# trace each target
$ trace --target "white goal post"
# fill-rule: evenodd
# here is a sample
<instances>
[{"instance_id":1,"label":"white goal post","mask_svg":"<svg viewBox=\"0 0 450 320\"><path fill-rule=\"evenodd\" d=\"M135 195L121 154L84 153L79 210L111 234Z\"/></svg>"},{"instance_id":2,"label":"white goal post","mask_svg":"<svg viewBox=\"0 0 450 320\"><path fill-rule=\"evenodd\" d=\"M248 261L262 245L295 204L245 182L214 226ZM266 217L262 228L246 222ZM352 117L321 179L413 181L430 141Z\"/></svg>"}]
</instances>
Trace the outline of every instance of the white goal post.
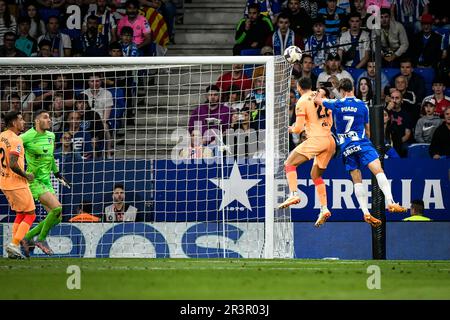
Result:
<instances>
[{"instance_id":1,"label":"white goal post","mask_svg":"<svg viewBox=\"0 0 450 320\"><path fill-rule=\"evenodd\" d=\"M292 66L281 56L201 56L195 57L166 57L0 58L1 104L3 113L13 109L14 97L18 96L18 108L29 116L28 121L31 127L32 112L44 107L53 115L58 95L62 101L60 142L63 151L65 132L71 132L71 147L75 150L74 114L79 114L75 100L84 93L87 104L99 114L106 130L99 142L94 133L81 142L79 163L70 166L66 158L58 159L60 167L71 168L76 172L67 172L78 186L72 191L59 186L59 198L71 216L75 216L74 209L84 199L89 199L92 211L102 217L98 224L66 220L50 234L49 243L57 254L90 257L95 256L158 257L233 257L282 258L294 258L293 230L289 210L276 209L286 190L283 163L288 154L289 101ZM230 124L213 117L202 118L202 127L190 128L190 121L200 103L211 107L206 86L218 84L218 76L234 71L235 65L241 66L251 82L251 88L239 88L240 101L224 101L223 97L231 96L235 87L219 91L222 100L219 104L228 106ZM100 207L98 193L111 192L102 198L110 201L113 193L112 186L118 182L131 186L124 189L141 194L139 200L147 218L120 223L117 218L105 219L105 213L92 208ZM103 89L109 85L114 105L110 108L94 98L98 91L88 87L96 81L95 74L101 74L99 81ZM160 246L158 235L153 235L150 245L128 230L131 224L140 232L153 232L160 234L166 243ZM84 239L78 244L72 236L70 245L62 238L76 226ZM121 116L116 111L117 87L120 80L123 91ZM4 245L10 238L10 226L5 225L2 235ZM197 128L200 132L203 146L193 145ZM185 200L186 212L178 213L178 198ZM73 84L56 88L60 76ZM237 184L228 182L235 178L243 183L241 190L235 190ZM206 232L191 239L187 232ZM241 232L244 236L228 236L233 232ZM251 141L252 132L256 131L257 141ZM109 241L106 249L99 249L103 242ZM183 137L178 132L188 132L189 138ZM147 188L151 188L150 199L146 198ZM206 224L205 231L198 231L202 223ZM250 133L250 123L257 128ZM216 192L216 198L211 199L211 191ZM187 166L178 172L180 163ZM170 251L165 254L158 254L159 250ZM74 249L77 245L84 247L78 251ZM176 196L162 195L166 191ZM199 189L191 190L196 182ZM253 103L256 109L246 108ZM264 84L257 88L257 80ZM95 151L100 143L102 151ZM135 178L128 178L131 170ZM124 168L116 169L117 162ZM190 201L191 192L196 201ZM173 224L185 224L183 228Z\"/></svg>"}]
</instances>

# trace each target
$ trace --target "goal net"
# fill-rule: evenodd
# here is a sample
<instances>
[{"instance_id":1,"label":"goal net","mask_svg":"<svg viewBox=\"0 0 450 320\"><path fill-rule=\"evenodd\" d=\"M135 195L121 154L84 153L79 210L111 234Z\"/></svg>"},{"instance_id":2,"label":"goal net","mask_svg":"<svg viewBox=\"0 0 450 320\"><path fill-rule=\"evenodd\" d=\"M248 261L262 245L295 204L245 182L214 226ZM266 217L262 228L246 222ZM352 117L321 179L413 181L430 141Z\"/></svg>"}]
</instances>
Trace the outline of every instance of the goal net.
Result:
<instances>
[{"instance_id":1,"label":"goal net","mask_svg":"<svg viewBox=\"0 0 450 320\"><path fill-rule=\"evenodd\" d=\"M55 157L61 172L73 185L69 189L53 181L55 192L63 207L63 222L51 230L47 241L57 257L98 257L293 258L293 231L289 210L276 210L286 193L283 164L288 154L288 137L291 66L281 57L153 57L149 58L58 58L54 59L24 58L0 58L1 104L2 115L11 110L20 110L27 123L27 130L33 126L33 114L40 109L46 109L52 117L52 130L55 134ZM0 245L9 243L14 215L2 193L0 199ZM45 217L46 211L38 204L36 223ZM44 254L38 249L34 250L35 257Z\"/></svg>"}]
</instances>

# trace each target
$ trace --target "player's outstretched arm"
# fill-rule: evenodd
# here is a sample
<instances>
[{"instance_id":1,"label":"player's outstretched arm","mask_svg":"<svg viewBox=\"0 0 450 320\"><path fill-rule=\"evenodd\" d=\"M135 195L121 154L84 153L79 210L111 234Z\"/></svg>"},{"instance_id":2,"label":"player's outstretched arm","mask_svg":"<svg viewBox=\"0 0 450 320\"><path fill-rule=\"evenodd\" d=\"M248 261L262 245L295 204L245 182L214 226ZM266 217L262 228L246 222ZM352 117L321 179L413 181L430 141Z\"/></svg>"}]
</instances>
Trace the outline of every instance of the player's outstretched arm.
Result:
<instances>
[{"instance_id":1,"label":"player's outstretched arm","mask_svg":"<svg viewBox=\"0 0 450 320\"><path fill-rule=\"evenodd\" d=\"M64 178L60 172L56 172L55 174L54 172L54 175L59 182L66 187L70 189L71 187L70 183L69 182L66 178Z\"/></svg>"},{"instance_id":2,"label":"player's outstretched arm","mask_svg":"<svg viewBox=\"0 0 450 320\"><path fill-rule=\"evenodd\" d=\"M23 171L20 167L18 163L18 160L19 156L15 154L10 154L10 158L9 165L12 171L17 174L21 176L31 182L33 179L34 181L34 175L31 173L27 173Z\"/></svg>"}]
</instances>

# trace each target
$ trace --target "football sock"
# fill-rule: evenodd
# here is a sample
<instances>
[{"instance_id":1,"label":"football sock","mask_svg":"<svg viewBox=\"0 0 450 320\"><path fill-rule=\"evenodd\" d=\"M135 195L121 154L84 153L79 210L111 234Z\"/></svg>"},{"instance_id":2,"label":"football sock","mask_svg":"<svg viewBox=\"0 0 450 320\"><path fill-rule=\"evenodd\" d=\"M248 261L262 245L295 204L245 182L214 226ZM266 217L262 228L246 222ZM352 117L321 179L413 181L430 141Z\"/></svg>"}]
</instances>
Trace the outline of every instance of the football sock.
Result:
<instances>
[{"instance_id":1,"label":"football sock","mask_svg":"<svg viewBox=\"0 0 450 320\"><path fill-rule=\"evenodd\" d=\"M286 177L288 181L289 189L292 196L292 192L297 192L298 188L298 185L296 168L297 167L293 166L286 165L285 168L286 173Z\"/></svg>"},{"instance_id":2,"label":"football sock","mask_svg":"<svg viewBox=\"0 0 450 320\"><path fill-rule=\"evenodd\" d=\"M394 202L393 199L393 198L390 185L388 181L384 172L383 172L376 174L376 177L378 184L384 195L389 204Z\"/></svg>"},{"instance_id":3,"label":"football sock","mask_svg":"<svg viewBox=\"0 0 450 320\"><path fill-rule=\"evenodd\" d=\"M362 183L355 183L354 186L354 192L357 199L359 203L360 207L364 214L365 215L370 214L368 208L368 196L366 192Z\"/></svg>"},{"instance_id":4,"label":"football sock","mask_svg":"<svg viewBox=\"0 0 450 320\"><path fill-rule=\"evenodd\" d=\"M17 213L14 221L12 230L12 234L13 240L20 224L23 220L25 216L24 214Z\"/></svg>"},{"instance_id":5,"label":"football sock","mask_svg":"<svg viewBox=\"0 0 450 320\"><path fill-rule=\"evenodd\" d=\"M36 217L34 213L33 214L25 215L28 217L25 217L19 225L13 239L12 243L16 245L19 245L20 241L24 238L25 235L29 230L35 218Z\"/></svg>"},{"instance_id":6,"label":"football sock","mask_svg":"<svg viewBox=\"0 0 450 320\"><path fill-rule=\"evenodd\" d=\"M327 207L327 200L326 187L321 177L318 178L313 180L313 182L314 182L321 206Z\"/></svg>"},{"instance_id":7,"label":"football sock","mask_svg":"<svg viewBox=\"0 0 450 320\"><path fill-rule=\"evenodd\" d=\"M60 222L62 207L58 207L51 210L50 211L44 221L44 223L38 237L38 241L44 241L52 227L56 225Z\"/></svg>"}]
</instances>

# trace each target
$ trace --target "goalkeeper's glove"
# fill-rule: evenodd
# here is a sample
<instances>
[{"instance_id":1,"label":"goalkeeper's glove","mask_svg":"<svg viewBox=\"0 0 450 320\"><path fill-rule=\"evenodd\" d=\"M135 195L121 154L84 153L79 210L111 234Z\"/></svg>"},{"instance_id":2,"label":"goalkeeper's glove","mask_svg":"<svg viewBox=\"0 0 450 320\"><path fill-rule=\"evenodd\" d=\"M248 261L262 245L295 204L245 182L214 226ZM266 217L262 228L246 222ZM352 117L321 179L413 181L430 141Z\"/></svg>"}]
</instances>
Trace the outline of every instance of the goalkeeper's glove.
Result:
<instances>
[{"instance_id":1,"label":"goalkeeper's glove","mask_svg":"<svg viewBox=\"0 0 450 320\"><path fill-rule=\"evenodd\" d=\"M60 172L56 172L58 173L54 173L54 175L59 182L64 186L70 189L71 187L69 181L64 178Z\"/></svg>"}]
</instances>

